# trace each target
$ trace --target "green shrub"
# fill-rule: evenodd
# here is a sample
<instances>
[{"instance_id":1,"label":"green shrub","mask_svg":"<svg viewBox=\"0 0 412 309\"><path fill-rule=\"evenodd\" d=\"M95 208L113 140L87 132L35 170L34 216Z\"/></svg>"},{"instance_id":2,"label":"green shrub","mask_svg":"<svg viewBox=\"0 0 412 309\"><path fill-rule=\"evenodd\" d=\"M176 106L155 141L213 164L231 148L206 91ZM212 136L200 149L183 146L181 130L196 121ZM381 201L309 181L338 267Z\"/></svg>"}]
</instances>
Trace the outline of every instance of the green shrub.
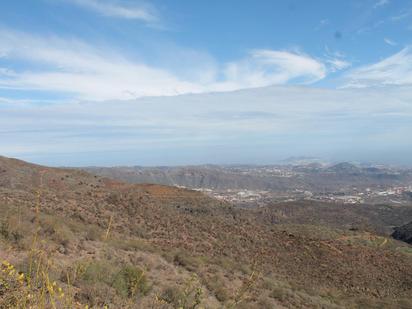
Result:
<instances>
[{"instance_id":1,"label":"green shrub","mask_svg":"<svg viewBox=\"0 0 412 309\"><path fill-rule=\"evenodd\" d=\"M139 268L132 266L124 266L118 273L115 277L113 282L113 286L120 295L126 297L133 297L137 295L145 295L149 292L150 288L146 277L144 271Z\"/></svg>"},{"instance_id":2,"label":"green shrub","mask_svg":"<svg viewBox=\"0 0 412 309\"><path fill-rule=\"evenodd\" d=\"M104 296L109 290L123 298L147 295L151 287L149 286L148 281L143 270L137 267L129 265L120 268L106 261L92 261L88 262L80 262L63 272L60 277L62 281L67 283L67 276L75 286L79 287L82 292L77 296L83 300L90 299L85 303L100 303L104 300L108 300ZM102 293L99 291L107 291Z\"/></svg>"},{"instance_id":3,"label":"green shrub","mask_svg":"<svg viewBox=\"0 0 412 309\"><path fill-rule=\"evenodd\" d=\"M20 241L24 238L22 234L17 230L13 229L10 224L9 219L5 219L7 220L2 220L0 223L0 235L6 240L15 244L19 244Z\"/></svg>"},{"instance_id":4,"label":"green shrub","mask_svg":"<svg viewBox=\"0 0 412 309\"><path fill-rule=\"evenodd\" d=\"M94 283L103 282L110 285L113 274L111 270L112 268L110 264L100 261L96 262L87 263L83 269L83 265L79 265L78 272L80 279L89 283Z\"/></svg>"},{"instance_id":5,"label":"green shrub","mask_svg":"<svg viewBox=\"0 0 412 309\"><path fill-rule=\"evenodd\" d=\"M9 225L7 220L2 220L0 223L0 234L4 239L8 240L9 236L10 232L9 234Z\"/></svg>"},{"instance_id":6,"label":"green shrub","mask_svg":"<svg viewBox=\"0 0 412 309\"><path fill-rule=\"evenodd\" d=\"M62 246L66 247L75 239L75 235L73 233L63 220L62 218L45 215L40 218L41 231L43 238L47 238Z\"/></svg>"},{"instance_id":7,"label":"green shrub","mask_svg":"<svg viewBox=\"0 0 412 309\"><path fill-rule=\"evenodd\" d=\"M194 275L185 282L184 286L180 288L176 286L166 288L161 294L160 299L176 308L183 309L194 309L198 308L201 304L202 300L203 291L197 277Z\"/></svg>"}]
</instances>

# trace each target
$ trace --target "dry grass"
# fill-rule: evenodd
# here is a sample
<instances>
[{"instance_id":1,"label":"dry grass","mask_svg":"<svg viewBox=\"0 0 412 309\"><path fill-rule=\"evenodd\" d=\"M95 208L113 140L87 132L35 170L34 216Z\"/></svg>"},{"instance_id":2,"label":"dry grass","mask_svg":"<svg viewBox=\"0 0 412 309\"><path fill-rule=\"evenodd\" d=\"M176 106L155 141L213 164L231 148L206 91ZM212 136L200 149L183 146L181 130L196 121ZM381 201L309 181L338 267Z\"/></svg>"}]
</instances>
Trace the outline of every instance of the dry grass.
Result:
<instances>
[{"instance_id":1,"label":"dry grass","mask_svg":"<svg viewBox=\"0 0 412 309\"><path fill-rule=\"evenodd\" d=\"M272 225L255 212L237 209L206 197L197 192L159 186L132 186L93 177L86 173L48 169L44 175L44 186L39 181L39 169L29 166L16 176L8 175L6 181L13 179L13 186L0 188L0 257L15 265L13 273L6 267L0 275L0 308L23 307L28 303L37 308L105 308L224 308L271 308L279 306L290 308L326 308L411 307L412 275L412 262L409 247L390 241L383 243L384 237L370 236L366 233L325 227L314 224L292 224Z\"/></svg>"}]
</instances>

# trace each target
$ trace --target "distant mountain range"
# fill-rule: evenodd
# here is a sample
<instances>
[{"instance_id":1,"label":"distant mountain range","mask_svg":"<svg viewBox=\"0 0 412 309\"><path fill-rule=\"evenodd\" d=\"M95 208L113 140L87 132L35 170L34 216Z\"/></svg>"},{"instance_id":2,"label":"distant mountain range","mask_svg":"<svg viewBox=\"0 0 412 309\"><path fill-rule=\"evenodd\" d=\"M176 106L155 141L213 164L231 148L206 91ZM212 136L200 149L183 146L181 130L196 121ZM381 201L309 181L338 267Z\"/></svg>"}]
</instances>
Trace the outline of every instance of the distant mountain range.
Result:
<instances>
[{"instance_id":1,"label":"distant mountain range","mask_svg":"<svg viewBox=\"0 0 412 309\"><path fill-rule=\"evenodd\" d=\"M365 167L345 162L332 165L327 165L316 162L305 162L304 164L270 165L259 166L251 165L229 166L208 165L194 166L164 167L142 167L138 166L124 167L90 167L85 170L98 175L112 178L132 183L149 183L180 186L191 188L206 188L218 190L233 189L239 189L281 191L296 189L314 191L331 191L340 190L346 187L355 187L366 188L370 186L412 185L412 170L398 168L369 166Z\"/></svg>"}]
</instances>

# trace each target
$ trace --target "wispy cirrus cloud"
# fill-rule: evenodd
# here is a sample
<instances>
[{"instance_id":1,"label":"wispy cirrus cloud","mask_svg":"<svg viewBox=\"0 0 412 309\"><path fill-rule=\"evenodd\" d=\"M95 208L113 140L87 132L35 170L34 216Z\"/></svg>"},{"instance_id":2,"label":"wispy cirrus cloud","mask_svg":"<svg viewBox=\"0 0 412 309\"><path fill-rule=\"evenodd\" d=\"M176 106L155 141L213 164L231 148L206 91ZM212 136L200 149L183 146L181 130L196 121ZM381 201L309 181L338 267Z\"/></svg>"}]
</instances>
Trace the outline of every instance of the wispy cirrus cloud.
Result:
<instances>
[{"instance_id":1,"label":"wispy cirrus cloud","mask_svg":"<svg viewBox=\"0 0 412 309\"><path fill-rule=\"evenodd\" d=\"M327 68L321 61L300 52L278 51L262 49L251 51L245 59L228 63L225 67L224 72L226 79L226 83L234 83L238 85L243 85L242 88L248 86L257 87L266 86L272 84L283 84L297 79L299 83L305 84L312 83L324 78L327 73Z\"/></svg>"},{"instance_id":2,"label":"wispy cirrus cloud","mask_svg":"<svg viewBox=\"0 0 412 309\"><path fill-rule=\"evenodd\" d=\"M117 53L94 47L82 41L71 39L63 39L56 37L38 37L14 31L2 30L0 34L0 49L6 60L25 63L24 69L8 68L8 74L0 74L0 87L18 90L31 90L54 91L72 94L75 98L96 100L117 99L128 99L142 96L159 95L172 95L200 90L197 85L182 80L167 71L149 66L141 63L128 60Z\"/></svg>"},{"instance_id":3,"label":"wispy cirrus cloud","mask_svg":"<svg viewBox=\"0 0 412 309\"><path fill-rule=\"evenodd\" d=\"M351 63L348 61L338 58L331 58L333 59L328 59L325 61L329 64L330 70L331 72L335 72L347 69L348 68L351 66Z\"/></svg>"},{"instance_id":4,"label":"wispy cirrus cloud","mask_svg":"<svg viewBox=\"0 0 412 309\"><path fill-rule=\"evenodd\" d=\"M389 45L394 46L398 45L397 44L396 42L388 38L384 38L384 42Z\"/></svg>"},{"instance_id":5,"label":"wispy cirrus cloud","mask_svg":"<svg viewBox=\"0 0 412 309\"><path fill-rule=\"evenodd\" d=\"M109 0L66 0L73 4L93 11L104 16L111 17L127 19L135 20L139 20L150 23L158 20L158 18L154 12L152 8L151 9L147 6L132 4L128 4L117 1Z\"/></svg>"},{"instance_id":6,"label":"wispy cirrus cloud","mask_svg":"<svg viewBox=\"0 0 412 309\"><path fill-rule=\"evenodd\" d=\"M412 15L412 10L408 9L403 9L397 14L390 17L390 20L394 22L398 22L408 18Z\"/></svg>"},{"instance_id":7,"label":"wispy cirrus cloud","mask_svg":"<svg viewBox=\"0 0 412 309\"><path fill-rule=\"evenodd\" d=\"M148 96L162 96L219 91L226 91L290 83L299 84L310 84L322 79L329 73L347 67L346 63L340 60L318 59L298 51L285 51L261 49L253 50L242 59L234 60L228 63L196 64L196 60L188 66L187 58L185 65L192 70L194 74L181 74L175 70L149 65L141 61L128 59L121 54L110 49L92 45L75 39L65 39L56 37L36 36L0 28L0 52L6 62L11 61L7 68L0 69L0 87L18 90L35 90L59 92L69 94L78 99L96 100L125 99ZM13 66L13 63L24 63L24 66Z\"/></svg>"},{"instance_id":8,"label":"wispy cirrus cloud","mask_svg":"<svg viewBox=\"0 0 412 309\"><path fill-rule=\"evenodd\" d=\"M412 85L412 47L406 47L397 53L384 59L383 60L373 64L360 67L349 72L345 78L345 87L368 87L375 86L398 85Z\"/></svg>"},{"instance_id":9,"label":"wispy cirrus cloud","mask_svg":"<svg viewBox=\"0 0 412 309\"><path fill-rule=\"evenodd\" d=\"M352 63L350 61L346 60L346 55L339 51L335 51L331 50L326 44L325 49L324 60L328 67L328 71L333 73L336 72L347 69L347 68L351 67Z\"/></svg>"},{"instance_id":10,"label":"wispy cirrus cloud","mask_svg":"<svg viewBox=\"0 0 412 309\"><path fill-rule=\"evenodd\" d=\"M374 8L377 8L382 7L389 4L391 2L388 0L379 0L374 4Z\"/></svg>"}]
</instances>

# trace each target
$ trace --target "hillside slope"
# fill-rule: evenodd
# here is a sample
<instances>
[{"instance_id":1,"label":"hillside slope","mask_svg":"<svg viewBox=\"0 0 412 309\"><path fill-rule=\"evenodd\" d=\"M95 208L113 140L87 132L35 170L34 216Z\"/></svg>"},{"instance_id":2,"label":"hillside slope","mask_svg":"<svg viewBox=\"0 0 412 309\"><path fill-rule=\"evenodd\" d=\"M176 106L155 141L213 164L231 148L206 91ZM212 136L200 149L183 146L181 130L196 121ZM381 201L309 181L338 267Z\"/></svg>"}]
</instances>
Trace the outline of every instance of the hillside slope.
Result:
<instances>
[{"instance_id":1,"label":"hillside slope","mask_svg":"<svg viewBox=\"0 0 412 309\"><path fill-rule=\"evenodd\" d=\"M238 209L194 191L159 185L127 184L75 170L47 168L12 159L0 158L0 258L8 261L27 273L28 260L34 248L48 258L51 276L66 289L70 290L76 304L99 307L162 308L195 307L198 302L205 308L282 308L394 307L410 306L412 293L412 258L407 245L379 236L364 232L335 229L309 224L275 224L257 211ZM129 274L131 269L144 272L145 284L139 279L138 293L123 281L117 284L119 274ZM7 295L0 286L0 303L7 300ZM70 280L72 272L77 269L83 269Z\"/></svg>"}]
</instances>

